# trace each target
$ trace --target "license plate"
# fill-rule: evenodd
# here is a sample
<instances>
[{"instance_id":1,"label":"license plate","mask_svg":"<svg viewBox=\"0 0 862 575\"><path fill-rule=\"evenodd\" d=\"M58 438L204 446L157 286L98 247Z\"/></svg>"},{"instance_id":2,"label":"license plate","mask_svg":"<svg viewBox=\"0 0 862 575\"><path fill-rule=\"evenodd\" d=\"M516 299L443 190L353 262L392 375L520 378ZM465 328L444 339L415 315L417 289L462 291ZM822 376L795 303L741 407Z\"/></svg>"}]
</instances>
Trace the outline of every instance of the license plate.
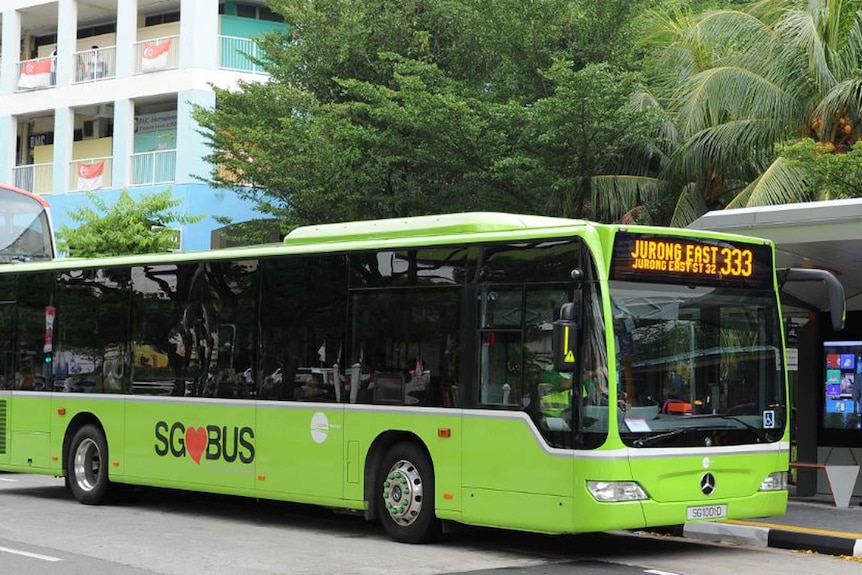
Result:
<instances>
[{"instance_id":1,"label":"license plate","mask_svg":"<svg viewBox=\"0 0 862 575\"><path fill-rule=\"evenodd\" d=\"M690 507L687 508L687 520L690 521L711 520L725 518L727 517L727 504L718 504L716 505L709 505Z\"/></svg>"}]
</instances>

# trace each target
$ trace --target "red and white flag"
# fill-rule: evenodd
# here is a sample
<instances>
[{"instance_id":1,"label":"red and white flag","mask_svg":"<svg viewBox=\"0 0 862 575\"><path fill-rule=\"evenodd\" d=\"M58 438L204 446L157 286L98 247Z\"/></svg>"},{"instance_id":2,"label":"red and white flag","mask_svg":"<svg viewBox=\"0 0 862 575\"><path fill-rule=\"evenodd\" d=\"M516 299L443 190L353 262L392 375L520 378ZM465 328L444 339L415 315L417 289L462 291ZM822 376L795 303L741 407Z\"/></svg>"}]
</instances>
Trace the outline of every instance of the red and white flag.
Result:
<instances>
[{"instance_id":1,"label":"red and white flag","mask_svg":"<svg viewBox=\"0 0 862 575\"><path fill-rule=\"evenodd\" d=\"M23 63L17 86L20 89L25 89L47 87L52 85L52 58L43 58L41 59L27 61Z\"/></svg>"},{"instance_id":2,"label":"red and white flag","mask_svg":"<svg viewBox=\"0 0 862 575\"><path fill-rule=\"evenodd\" d=\"M53 306L45 306L45 326L46 324L43 351L44 353L48 353L52 352L53 346L53 330L56 314L56 308Z\"/></svg>"},{"instance_id":3,"label":"red and white flag","mask_svg":"<svg viewBox=\"0 0 862 575\"><path fill-rule=\"evenodd\" d=\"M78 179L78 190L83 190L87 191L101 188L103 185L103 173L105 165L105 160L100 160L89 164L79 163L77 167Z\"/></svg>"},{"instance_id":4,"label":"red and white flag","mask_svg":"<svg viewBox=\"0 0 862 575\"><path fill-rule=\"evenodd\" d=\"M163 69L167 67L169 52L173 39L169 38L164 40L149 42L144 45L142 53L141 71L150 71Z\"/></svg>"}]
</instances>

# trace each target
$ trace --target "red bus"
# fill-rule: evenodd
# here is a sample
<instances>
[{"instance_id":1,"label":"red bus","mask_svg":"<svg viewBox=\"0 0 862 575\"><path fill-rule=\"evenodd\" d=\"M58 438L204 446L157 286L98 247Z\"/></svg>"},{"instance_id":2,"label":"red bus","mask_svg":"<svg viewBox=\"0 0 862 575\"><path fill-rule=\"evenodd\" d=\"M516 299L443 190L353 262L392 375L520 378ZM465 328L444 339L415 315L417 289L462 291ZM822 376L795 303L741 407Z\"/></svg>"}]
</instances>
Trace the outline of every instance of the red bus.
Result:
<instances>
[{"instance_id":1,"label":"red bus","mask_svg":"<svg viewBox=\"0 0 862 575\"><path fill-rule=\"evenodd\" d=\"M53 259L56 255L48 202L44 198L14 187L0 184L0 263L9 263Z\"/></svg>"}]
</instances>

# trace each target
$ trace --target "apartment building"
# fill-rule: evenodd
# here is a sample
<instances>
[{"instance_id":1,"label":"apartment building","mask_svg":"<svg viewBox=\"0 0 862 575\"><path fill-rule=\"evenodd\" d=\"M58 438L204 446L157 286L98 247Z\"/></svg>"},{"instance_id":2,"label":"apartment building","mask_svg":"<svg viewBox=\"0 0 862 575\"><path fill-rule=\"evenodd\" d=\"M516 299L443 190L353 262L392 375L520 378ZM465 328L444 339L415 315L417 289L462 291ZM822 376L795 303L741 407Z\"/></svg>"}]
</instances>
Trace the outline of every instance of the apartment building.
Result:
<instances>
[{"instance_id":1,"label":"apartment building","mask_svg":"<svg viewBox=\"0 0 862 575\"><path fill-rule=\"evenodd\" d=\"M201 222L183 227L178 235L181 250L205 249L219 244L217 216L228 216L237 222L261 217L251 204L226 190L215 190L199 179L208 176L212 168L203 159L208 150L191 113L193 105L215 106L213 85L230 89L239 80L258 81L267 79L249 57L257 54L253 38L285 24L259 0L230 1L208 0L1 0L0 13L0 181L47 197L56 227L74 224L67 215L88 203L85 191L94 191L110 203L125 188L133 197L170 188L186 213L205 216Z\"/></svg>"}]
</instances>

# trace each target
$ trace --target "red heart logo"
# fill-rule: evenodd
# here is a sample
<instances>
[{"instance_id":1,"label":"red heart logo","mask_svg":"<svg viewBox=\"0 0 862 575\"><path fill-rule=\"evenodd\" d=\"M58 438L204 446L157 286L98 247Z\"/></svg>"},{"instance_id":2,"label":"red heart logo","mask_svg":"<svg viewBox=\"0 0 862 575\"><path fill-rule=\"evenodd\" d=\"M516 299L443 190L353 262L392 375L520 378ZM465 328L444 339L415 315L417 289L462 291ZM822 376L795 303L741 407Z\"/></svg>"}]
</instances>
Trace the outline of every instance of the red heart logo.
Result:
<instances>
[{"instance_id":1,"label":"red heart logo","mask_svg":"<svg viewBox=\"0 0 862 575\"><path fill-rule=\"evenodd\" d=\"M198 428L190 427L186 429L185 436L185 442L188 453L195 462L195 463L199 464L204 451L207 445L207 435L206 430L203 426Z\"/></svg>"}]
</instances>

